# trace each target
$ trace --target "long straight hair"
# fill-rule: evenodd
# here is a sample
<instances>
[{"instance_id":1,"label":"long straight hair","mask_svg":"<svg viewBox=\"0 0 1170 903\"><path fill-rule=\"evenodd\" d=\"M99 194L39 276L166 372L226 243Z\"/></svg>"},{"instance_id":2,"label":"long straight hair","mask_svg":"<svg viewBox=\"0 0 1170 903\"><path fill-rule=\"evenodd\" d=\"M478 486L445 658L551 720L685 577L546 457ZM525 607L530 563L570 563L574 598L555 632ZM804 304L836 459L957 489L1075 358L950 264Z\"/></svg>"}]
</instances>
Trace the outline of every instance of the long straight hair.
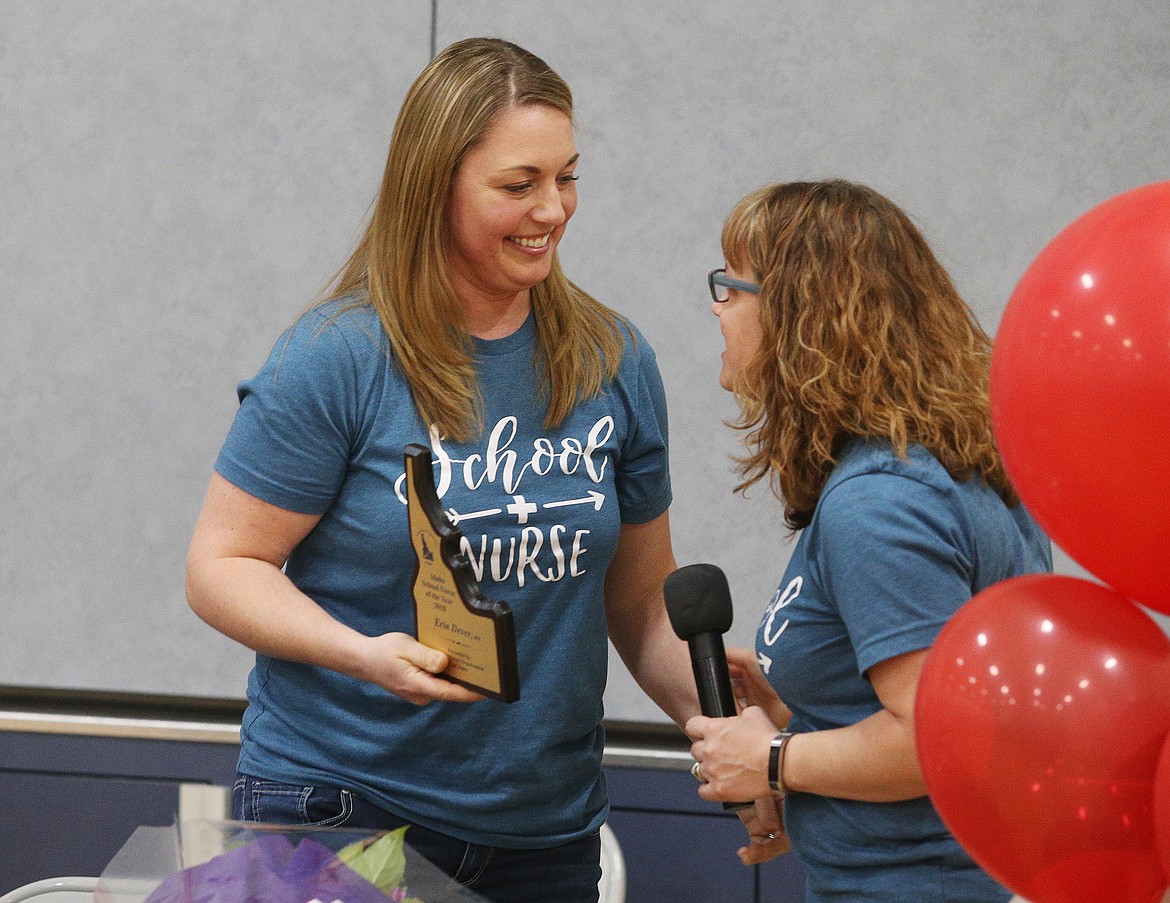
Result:
<instances>
[{"instance_id":1,"label":"long straight hair","mask_svg":"<svg viewBox=\"0 0 1170 903\"><path fill-rule=\"evenodd\" d=\"M368 225L356 249L330 285L327 300L353 296L375 309L424 422L455 441L468 441L483 433L482 404L473 359L473 340L466 330L463 307L449 280L445 240L448 205L459 164L505 110L532 104L546 105L572 118L572 95L566 83L540 58L506 40L474 37L454 44L439 53L417 78L405 98L393 132L381 187ZM550 274L530 291L537 332L536 367L548 401L545 428L557 427L580 399L598 395L605 380L615 377L624 345L620 317L569 282L554 253Z\"/></svg>"},{"instance_id":2,"label":"long straight hair","mask_svg":"<svg viewBox=\"0 0 1170 903\"><path fill-rule=\"evenodd\" d=\"M793 530L807 526L842 446L851 438L886 439L903 458L911 442L927 448L957 481L979 476L1011 505L1019 502L1006 475L991 428L989 386L991 342L918 229L901 209L871 188L840 180L769 185L748 195L731 211L721 236L728 264L759 277L761 344L732 385L740 405L740 418L732 425L744 431L749 454L739 459L742 490L767 476L785 506L785 521Z\"/></svg>"}]
</instances>

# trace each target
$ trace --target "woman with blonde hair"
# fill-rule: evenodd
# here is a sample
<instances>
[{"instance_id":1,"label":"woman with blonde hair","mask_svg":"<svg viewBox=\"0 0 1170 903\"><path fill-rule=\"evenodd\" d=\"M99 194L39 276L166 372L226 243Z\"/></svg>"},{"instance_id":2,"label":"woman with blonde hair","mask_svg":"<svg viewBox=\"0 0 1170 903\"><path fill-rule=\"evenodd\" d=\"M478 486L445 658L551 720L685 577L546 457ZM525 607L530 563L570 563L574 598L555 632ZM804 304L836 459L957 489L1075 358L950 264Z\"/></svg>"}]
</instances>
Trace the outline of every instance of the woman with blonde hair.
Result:
<instances>
[{"instance_id":1,"label":"woman with blonde hair","mask_svg":"<svg viewBox=\"0 0 1170 903\"><path fill-rule=\"evenodd\" d=\"M950 835L930 804L915 753L913 706L919 675L930 645L950 615L982 588L1017 574L1051 570L1051 545L1025 511L1008 482L991 429L988 384L991 343L920 233L901 208L869 188L842 180L770 185L743 198L725 222L722 243L727 266L709 275L713 304L726 343L719 382L738 396L748 452L739 461L743 489L767 478L784 504L785 523L799 535L791 560L758 629L756 649L728 653L750 704L736 718L693 718L687 725L705 800L760 799L782 807L787 837L757 829L740 855L745 862L761 862L792 846L806 868L809 901L1006 901L1011 895L977 867Z\"/></svg>"},{"instance_id":2,"label":"woman with blonde hair","mask_svg":"<svg viewBox=\"0 0 1170 903\"><path fill-rule=\"evenodd\" d=\"M492 901L596 901L599 875L599 829L608 811L600 765L608 634L642 686L679 724L698 710L686 647L672 633L662 603L662 582L674 567L667 512L671 500L664 393L653 353L634 327L569 282L555 253L577 202L577 163L570 89L542 60L509 42L477 37L448 46L419 75L402 105L369 226L326 300L310 309L281 337L260 373L239 385L240 407L218 459L188 555L189 604L207 623L255 650L235 793L235 817L251 821L390 830L408 824L407 844ZM508 604L515 624L521 698L508 705L443 678L449 658L414 638L413 553L404 492L404 447L413 442L430 446L441 504L463 535L462 547L485 596Z\"/></svg>"}]
</instances>

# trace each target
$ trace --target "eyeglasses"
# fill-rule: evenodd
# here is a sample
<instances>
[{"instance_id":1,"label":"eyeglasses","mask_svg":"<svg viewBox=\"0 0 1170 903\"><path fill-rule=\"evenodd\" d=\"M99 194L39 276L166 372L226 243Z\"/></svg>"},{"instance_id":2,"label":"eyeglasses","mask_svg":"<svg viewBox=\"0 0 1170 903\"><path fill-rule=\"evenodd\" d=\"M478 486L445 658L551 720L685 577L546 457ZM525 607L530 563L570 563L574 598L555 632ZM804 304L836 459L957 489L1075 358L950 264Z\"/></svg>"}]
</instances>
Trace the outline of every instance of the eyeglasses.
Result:
<instances>
[{"instance_id":1,"label":"eyeglasses","mask_svg":"<svg viewBox=\"0 0 1170 903\"><path fill-rule=\"evenodd\" d=\"M725 303L729 298L729 290L732 289L755 295L760 295L761 287L755 284L728 276L724 268L718 268L708 273L708 283L712 299L718 303Z\"/></svg>"}]
</instances>

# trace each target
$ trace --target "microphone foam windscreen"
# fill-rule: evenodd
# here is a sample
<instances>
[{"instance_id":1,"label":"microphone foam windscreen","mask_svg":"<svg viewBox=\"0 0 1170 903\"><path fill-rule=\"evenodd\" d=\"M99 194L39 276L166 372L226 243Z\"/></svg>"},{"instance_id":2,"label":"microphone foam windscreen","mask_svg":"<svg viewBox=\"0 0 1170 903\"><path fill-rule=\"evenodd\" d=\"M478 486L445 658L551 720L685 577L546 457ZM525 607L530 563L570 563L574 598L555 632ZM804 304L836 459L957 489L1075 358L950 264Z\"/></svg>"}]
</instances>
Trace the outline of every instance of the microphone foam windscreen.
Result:
<instances>
[{"instance_id":1,"label":"microphone foam windscreen","mask_svg":"<svg viewBox=\"0 0 1170 903\"><path fill-rule=\"evenodd\" d=\"M693 564L677 569L666 578L664 585L665 604L672 627L680 638L686 640L698 634L713 631L721 634L726 632L732 624L733 610L728 582L721 569L711 564Z\"/></svg>"}]
</instances>

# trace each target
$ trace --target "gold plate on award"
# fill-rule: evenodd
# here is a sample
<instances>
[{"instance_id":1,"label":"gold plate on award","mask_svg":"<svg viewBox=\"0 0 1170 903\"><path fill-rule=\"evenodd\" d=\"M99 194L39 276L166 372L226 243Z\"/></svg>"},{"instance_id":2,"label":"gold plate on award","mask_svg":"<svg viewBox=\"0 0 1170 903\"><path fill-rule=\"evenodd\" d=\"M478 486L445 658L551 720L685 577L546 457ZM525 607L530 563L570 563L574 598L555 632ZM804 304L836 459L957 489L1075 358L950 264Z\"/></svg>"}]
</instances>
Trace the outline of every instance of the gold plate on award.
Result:
<instances>
[{"instance_id":1,"label":"gold plate on award","mask_svg":"<svg viewBox=\"0 0 1170 903\"><path fill-rule=\"evenodd\" d=\"M510 608L503 602L487 600L480 591L469 561L461 548L462 535L443 511L435 488L430 449L422 445L409 444L404 453L409 525L416 561L413 591L417 639L423 644L448 654L449 666L439 675L483 694L507 702L515 702L520 696L514 624Z\"/></svg>"}]
</instances>

